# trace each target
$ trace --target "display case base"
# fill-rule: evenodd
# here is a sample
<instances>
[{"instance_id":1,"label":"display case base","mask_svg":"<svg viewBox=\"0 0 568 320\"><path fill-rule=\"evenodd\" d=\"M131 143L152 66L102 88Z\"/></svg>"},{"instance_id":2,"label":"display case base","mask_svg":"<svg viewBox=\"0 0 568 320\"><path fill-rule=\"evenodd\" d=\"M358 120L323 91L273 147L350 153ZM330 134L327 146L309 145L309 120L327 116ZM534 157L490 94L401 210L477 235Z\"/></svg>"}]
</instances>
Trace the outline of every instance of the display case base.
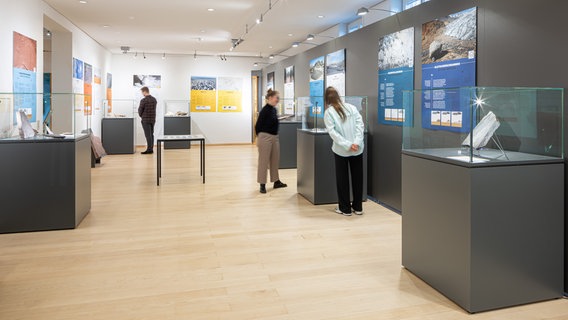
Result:
<instances>
[{"instance_id":1,"label":"display case base","mask_svg":"<svg viewBox=\"0 0 568 320\"><path fill-rule=\"evenodd\" d=\"M327 132L317 131L297 130L297 187L298 193L312 203L316 205L338 203L337 194L335 170L335 157L332 151L332 140ZM364 187L363 192L365 202L367 197L367 148L365 148L364 157ZM367 147L367 135L365 135L365 144Z\"/></svg>"},{"instance_id":2,"label":"display case base","mask_svg":"<svg viewBox=\"0 0 568 320\"><path fill-rule=\"evenodd\" d=\"M119 154L134 154L136 150L135 133L136 124L134 118L104 118L102 121L101 132L102 130L102 144L108 155Z\"/></svg>"},{"instance_id":3,"label":"display case base","mask_svg":"<svg viewBox=\"0 0 568 320\"><path fill-rule=\"evenodd\" d=\"M404 267L469 312L473 313L553 299L561 297L563 292L564 220L564 165L562 161L518 165L473 167L402 153L402 262Z\"/></svg>"},{"instance_id":4,"label":"display case base","mask_svg":"<svg viewBox=\"0 0 568 320\"><path fill-rule=\"evenodd\" d=\"M297 168L297 130L302 128L302 123L298 121L281 121L280 124L279 134L280 148L280 169L292 169Z\"/></svg>"},{"instance_id":5,"label":"display case base","mask_svg":"<svg viewBox=\"0 0 568 320\"><path fill-rule=\"evenodd\" d=\"M91 207L91 142L88 135L76 139L26 140L0 141L0 174L3 182L0 187L0 192L2 199L2 208L0 212L0 233L8 233L72 229L78 226L89 212Z\"/></svg>"}]
</instances>

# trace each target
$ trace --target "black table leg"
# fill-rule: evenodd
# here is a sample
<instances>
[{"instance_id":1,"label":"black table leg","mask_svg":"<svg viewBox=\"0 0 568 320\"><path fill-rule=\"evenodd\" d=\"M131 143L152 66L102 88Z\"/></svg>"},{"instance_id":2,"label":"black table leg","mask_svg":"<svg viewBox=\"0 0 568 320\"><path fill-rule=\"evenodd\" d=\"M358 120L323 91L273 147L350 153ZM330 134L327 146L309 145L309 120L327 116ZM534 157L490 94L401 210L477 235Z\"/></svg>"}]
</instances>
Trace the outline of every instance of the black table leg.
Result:
<instances>
[{"instance_id":1,"label":"black table leg","mask_svg":"<svg viewBox=\"0 0 568 320\"><path fill-rule=\"evenodd\" d=\"M161 142L159 139L157 143L158 144L158 148L157 161L157 186L161 185L160 184L161 172Z\"/></svg>"},{"instance_id":2,"label":"black table leg","mask_svg":"<svg viewBox=\"0 0 568 320\"><path fill-rule=\"evenodd\" d=\"M202 154L202 161L203 179L203 184L205 184L205 139L203 139L202 142L203 149Z\"/></svg>"},{"instance_id":3,"label":"black table leg","mask_svg":"<svg viewBox=\"0 0 568 320\"><path fill-rule=\"evenodd\" d=\"M202 163L203 159L203 145L202 140L199 140L200 146L200 176L203 177L203 167Z\"/></svg>"}]
</instances>

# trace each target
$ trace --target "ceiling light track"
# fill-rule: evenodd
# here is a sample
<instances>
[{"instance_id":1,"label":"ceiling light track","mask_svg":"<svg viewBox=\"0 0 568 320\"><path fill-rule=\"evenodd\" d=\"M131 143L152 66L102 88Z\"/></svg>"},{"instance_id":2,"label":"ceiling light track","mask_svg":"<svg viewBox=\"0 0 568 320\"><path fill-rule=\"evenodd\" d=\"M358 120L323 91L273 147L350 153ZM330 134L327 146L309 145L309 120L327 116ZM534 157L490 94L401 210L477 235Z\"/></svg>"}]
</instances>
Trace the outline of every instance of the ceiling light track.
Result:
<instances>
[{"instance_id":1,"label":"ceiling light track","mask_svg":"<svg viewBox=\"0 0 568 320\"><path fill-rule=\"evenodd\" d=\"M255 27L263 23L268 13L273 9L275 5L279 3L282 0L268 0L268 9L260 13L259 18L256 19L254 24L251 25L247 24L245 26L245 32L239 37L240 41L240 42L244 41L245 36L249 34ZM239 43L235 45L234 40L233 38L233 43L231 49L230 47L230 51L232 51L236 49L236 47L241 43Z\"/></svg>"},{"instance_id":2,"label":"ceiling light track","mask_svg":"<svg viewBox=\"0 0 568 320\"><path fill-rule=\"evenodd\" d=\"M193 57L195 60L199 57L214 57L218 58L223 61L228 61L228 58L259 58L259 55L232 55L213 53L199 53L196 49L193 53L162 53L156 52L152 53L140 52L144 60L145 59L149 59L152 57L160 58L165 61L167 58L176 57ZM134 59L138 59L139 52L122 52L122 54L129 55L131 54ZM264 57L260 57L261 59Z\"/></svg>"}]
</instances>

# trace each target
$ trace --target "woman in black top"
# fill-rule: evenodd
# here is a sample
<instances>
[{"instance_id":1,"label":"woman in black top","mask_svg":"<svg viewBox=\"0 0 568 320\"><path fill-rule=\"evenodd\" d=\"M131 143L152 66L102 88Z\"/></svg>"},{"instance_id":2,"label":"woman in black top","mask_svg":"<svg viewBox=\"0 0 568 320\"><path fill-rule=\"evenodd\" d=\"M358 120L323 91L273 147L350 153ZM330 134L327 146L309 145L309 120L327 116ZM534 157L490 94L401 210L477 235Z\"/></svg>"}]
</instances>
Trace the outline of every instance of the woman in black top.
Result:
<instances>
[{"instance_id":1,"label":"woman in black top","mask_svg":"<svg viewBox=\"0 0 568 320\"><path fill-rule=\"evenodd\" d=\"M267 104L264 106L259 114L255 128L257 136L257 144L259 152L258 171L258 181L261 193L266 193L267 171L269 168L271 180L274 184L274 189L288 187L279 180L279 172L278 172L280 157L280 149L278 133L279 127L279 121L277 113L276 106L280 100L279 93L270 89L267 93L266 98Z\"/></svg>"}]
</instances>

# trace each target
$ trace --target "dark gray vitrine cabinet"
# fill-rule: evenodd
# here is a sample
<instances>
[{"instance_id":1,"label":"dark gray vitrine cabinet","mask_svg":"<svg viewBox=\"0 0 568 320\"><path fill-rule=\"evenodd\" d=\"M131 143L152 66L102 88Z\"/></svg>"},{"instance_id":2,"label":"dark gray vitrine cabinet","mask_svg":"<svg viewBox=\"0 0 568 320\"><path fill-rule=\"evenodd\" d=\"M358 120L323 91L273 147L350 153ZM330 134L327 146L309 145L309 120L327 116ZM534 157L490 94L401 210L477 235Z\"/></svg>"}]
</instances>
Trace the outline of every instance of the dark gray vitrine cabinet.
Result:
<instances>
[{"instance_id":1,"label":"dark gray vitrine cabinet","mask_svg":"<svg viewBox=\"0 0 568 320\"><path fill-rule=\"evenodd\" d=\"M165 116L164 119L164 135L191 135L191 116ZM189 149L191 146L191 142L164 142L164 149Z\"/></svg>"},{"instance_id":2,"label":"dark gray vitrine cabinet","mask_svg":"<svg viewBox=\"0 0 568 320\"><path fill-rule=\"evenodd\" d=\"M52 138L39 138L26 140L14 139L8 139L0 140L0 176L2 180L0 187L0 193L2 197L2 210L0 210L0 233L6 233L71 229L77 227L89 212L91 207L91 143L88 134L77 138L56 139Z\"/></svg>"},{"instance_id":3,"label":"dark gray vitrine cabinet","mask_svg":"<svg viewBox=\"0 0 568 320\"><path fill-rule=\"evenodd\" d=\"M119 154L134 154L136 149L136 124L134 118L103 118L101 127L102 135L102 141L103 145L108 155Z\"/></svg>"}]
</instances>

